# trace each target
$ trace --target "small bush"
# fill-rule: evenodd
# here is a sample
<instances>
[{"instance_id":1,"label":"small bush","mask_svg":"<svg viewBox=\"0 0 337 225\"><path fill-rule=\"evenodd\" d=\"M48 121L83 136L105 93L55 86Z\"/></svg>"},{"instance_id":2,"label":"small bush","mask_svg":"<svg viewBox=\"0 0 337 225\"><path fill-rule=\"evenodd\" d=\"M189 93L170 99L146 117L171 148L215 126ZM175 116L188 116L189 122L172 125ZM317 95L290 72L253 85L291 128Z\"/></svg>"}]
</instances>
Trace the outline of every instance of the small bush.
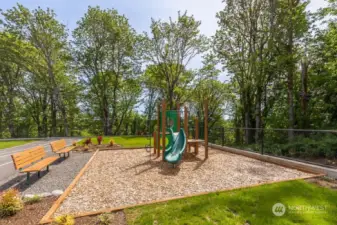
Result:
<instances>
[{"instance_id":1,"label":"small bush","mask_svg":"<svg viewBox=\"0 0 337 225\"><path fill-rule=\"evenodd\" d=\"M109 213L106 213L99 215L98 218L99 219L98 224L101 225L107 225L111 224L112 220L111 222L111 214Z\"/></svg>"},{"instance_id":2,"label":"small bush","mask_svg":"<svg viewBox=\"0 0 337 225\"><path fill-rule=\"evenodd\" d=\"M75 223L74 217L70 215L63 215L56 217L54 220L53 225L74 225Z\"/></svg>"},{"instance_id":3,"label":"small bush","mask_svg":"<svg viewBox=\"0 0 337 225\"><path fill-rule=\"evenodd\" d=\"M88 145L92 143L91 138L87 138L85 141L85 144Z\"/></svg>"},{"instance_id":4,"label":"small bush","mask_svg":"<svg viewBox=\"0 0 337 225\"><path fill-rule=\"evenodd\" d=\"M103 139L102 136L98 136L97 139L98 145L101 145Z\"/></svg>"},{"instance_id":5,"label":"small bush","mask_svg":"<svg viewBox=\"0 0 337 225\"><path fill-rule=\"evenodd\" d=\"M77 142L75 141L73 141L72 144L73 146L77 146Z\"/></svg>"},{"instance_id":6,"label":"small bush","mask_svg":"<svg viewBox=\"0 0 337 225\"><path fill-rule=\"evenodd\" d=\"M36 203L41 201L43 199L38 195L34 195L33 197L29 198L25 198L23 199L24 203L29 205L32 204Z\"/></svg>"},{"instance_id":7,"label":"small bush","mask_svg":"<svg viewBox=\"0 0 337 225\"><path fill-rule=\"evenodd\" d=\"M15 215L18 211L22 210L23 206L23 203L21 198L20 197L18 190L14 189L10 189L8 190L3 192L0 197L0 217L3 217Z\"/></svg>"},{"instance_id":8,"label":"small bush","mask_svg":"<svg viewBox=\"0 0 337 225\"><path fill-rule=\"evenodd\" d=\"M115 145L114 144L114 140L112 139L110 139L109 144L111 146Z\"/></svg>"}]
</instances>

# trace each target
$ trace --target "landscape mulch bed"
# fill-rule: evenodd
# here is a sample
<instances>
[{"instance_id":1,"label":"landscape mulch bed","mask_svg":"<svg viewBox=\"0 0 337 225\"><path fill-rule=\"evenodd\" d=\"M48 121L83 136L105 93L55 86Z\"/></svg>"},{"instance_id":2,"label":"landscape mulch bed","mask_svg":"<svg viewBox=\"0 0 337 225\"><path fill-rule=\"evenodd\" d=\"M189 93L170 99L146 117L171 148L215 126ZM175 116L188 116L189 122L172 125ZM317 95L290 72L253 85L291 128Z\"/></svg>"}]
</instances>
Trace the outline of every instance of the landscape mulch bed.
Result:
<instances>
[{"instance_id":1,"label":"landscape mulch bed","mask_svg":"<svg viewBox=\"0 0 337 225\"><path fill-rule=\"evenodd\" d=\"M80 152L93 152L97 150L97 149L104 150L110 150L119 149L122 147L119 145L110 146L109 144L105 144L99 145L90 144L89 143L88 148L87 150L83 145L79 145L74 148L73 151Z\"/></svg>"},{"instance_id":2,"label":"landscape mulch bed","mask_svg":"<svg viewBox=\"0 0 337 225\"><path fill-rule=\"evenodd\" d=\"M153 155L143 149L128 151L103 151L98 153L84 174L57 211L54 216L69 213L74 214L97 211L116 207L120 207L176 197L240 187L299 178L311 176L311 174L246 157L210 148L208 160L204 161L204 154L203 147L200 147L200 151L199 155L195 157L190 155L184 159L180 165L174 168L167 163L162 162L161 157L157 158Z\"/></svg>"},{"instance_id":3,"label":"landscape mulch bed","mask_svg":"<svg viewBox=\"0 0 337 225\"><path fill-rule=\"evenodd\" d=\"M15 215L10 217L0 219L0 225L37 225L46 212L47 212L57 198L55 197L48 197L41 200L40 202L29 205L25 205L23 209ZM118 211L110 214L110 221L111 221L110 225L126 225L126 220L125 215L123 211ZM93 225L98 224L98 216L86 216L88 217L83 217L75 219L75 224L82 225Z\"/></svg>"},{"instance_id":4,"label":"landscape mulch bed","mask_svg":"<svg viewBox=\"0 0 337 225\"><path fill-rule=\"evenodd\" d=\"M35 203L31 205L25 205L23 209L15 215L10 217L0 219L0 224L3 225L34 225L38 224L41 219L47 212L57 198L55 197L48 197L37 203Z\"/></svg>"}]
</instances>

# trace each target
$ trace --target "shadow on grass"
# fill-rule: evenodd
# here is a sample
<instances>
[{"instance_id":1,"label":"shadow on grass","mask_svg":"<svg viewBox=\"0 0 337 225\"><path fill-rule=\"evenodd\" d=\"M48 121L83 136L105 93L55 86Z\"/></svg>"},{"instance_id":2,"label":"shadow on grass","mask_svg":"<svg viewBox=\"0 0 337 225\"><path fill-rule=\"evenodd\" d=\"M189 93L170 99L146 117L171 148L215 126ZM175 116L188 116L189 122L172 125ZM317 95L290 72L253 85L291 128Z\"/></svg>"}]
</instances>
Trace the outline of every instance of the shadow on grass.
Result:
<instances>
[{"instance_id":1,"label":"shadow on grass","mask_svg":"<svg viewBox=\"0 0 337 225\"><path fill-rule=\"evenodd\" d=\"M152 224L154 220L159 224L169 224L169 220L181 224L246 224L267 224L274 225L297 224L337 224L337 206L336 208L337 195L336 191L310 184L304 181L290 181L244 189L210 194L189 198L172 201L162 204L157 204L126 210L128 215L129 211L132 215L133 209L138 214L130 224ZM324 212L312 211L305 211L291 212L289 206L325 206ZM286 207L286 213L281 217L276 217L272 212L272 208L275 203L283 203Z\"/></svg>"}]
</instances>

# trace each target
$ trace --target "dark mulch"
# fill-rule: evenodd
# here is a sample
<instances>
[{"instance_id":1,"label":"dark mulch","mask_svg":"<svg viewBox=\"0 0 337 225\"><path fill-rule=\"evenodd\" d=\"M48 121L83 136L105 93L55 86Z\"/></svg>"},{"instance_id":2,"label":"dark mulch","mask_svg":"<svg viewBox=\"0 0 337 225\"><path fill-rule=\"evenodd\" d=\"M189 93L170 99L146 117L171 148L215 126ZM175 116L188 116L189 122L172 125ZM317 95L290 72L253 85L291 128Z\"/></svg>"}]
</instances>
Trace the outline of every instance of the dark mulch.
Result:
<instances>
[{"instance_id":1,"label":"dark mulch","mask_svg":"<svg viewBox=\"0 0 337 225\"><path fill-rule=\"evenodd\" d=\"M37 203L35 203L31 205L25 205L23 209L15 215L10 217L0 219L0 224L3 225L35 225L39 223L39 222L42 218L47 212L49 210L53 203L57 198L55 197L48 197Z\"/></svg>"},{"instance_id":2,"label":"dark mulch","mask_svg":"<svg viewBox=\"0 0 337 225\"><path fill-rule=\"evenodd\" d=\"M124 212L125 211L117 211L119 212L112 213L111 216L111 221L110 225L127 225L126 218ZM99 221L98 216L86 216L88 217L84 217L78 218L76 220L76 224L85 225L92 225L99 224L98 221Z\"/></svg>"},{"instance_id":3,"label":"dark mulch","mask_svg":"<svg viewBox=\"0 0 337 225\"><path fill-rule=\"evenodd\" d=\"M47 212L51 207L55 200L56 201L57 197L48 197L37 203L29 205L25 205L23 209L15 215L10 217L0 219L0 225L37 225L42 218ZM111 214L111 225L126 225L126 219L124 211L119 211ZM93 225L98 224L98 216L89 216L76 219L76 224L85 225Z\"/></svg>"}]
</instances>

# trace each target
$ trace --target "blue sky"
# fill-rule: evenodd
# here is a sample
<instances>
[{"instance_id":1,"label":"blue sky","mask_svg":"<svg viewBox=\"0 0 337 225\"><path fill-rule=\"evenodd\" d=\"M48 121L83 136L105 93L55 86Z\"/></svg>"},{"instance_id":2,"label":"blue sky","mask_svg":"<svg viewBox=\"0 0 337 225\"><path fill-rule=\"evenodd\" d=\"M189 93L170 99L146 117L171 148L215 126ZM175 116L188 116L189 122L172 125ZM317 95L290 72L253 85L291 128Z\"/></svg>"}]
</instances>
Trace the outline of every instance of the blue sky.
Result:
<instances>
[{"instance_id":1,"label":"blue sky","mask_svg":"<svg viewBox=\"0 0 337 225\"><path fill-rule=\"evenodd\" d=\"M187 10L189 14L193 14L197 20L201 20L202 22L200 29L203 34L210 36L214 34L217 27L217 22L215 16L216 13L225 7L221 0L20 0L19 3L31 9L37 8L39 6L46 9L48 7L54 9L59 20L71 31L76 27L76 23L84 14L86 12L89 5L94 6L98 5L102 8L114 8L118 10L120 14L124 14L129 18L131 26L138 32L149 31L149 27L151 22L151 18L166 20L170 17L176 18L178 10L183 11ZM325 6L325 1L321 0L312 0L308 8L310 11L314 11L319 8ZM2 0L0 4L0 8L4 10L8 9L14 6L17 1L9 0ZM201 58L198 57L189 63L191 68L200 68L201 64ZM220 78L221 80L225 80L225 76L223 73Z\"/></svg>"}]
</instances>

